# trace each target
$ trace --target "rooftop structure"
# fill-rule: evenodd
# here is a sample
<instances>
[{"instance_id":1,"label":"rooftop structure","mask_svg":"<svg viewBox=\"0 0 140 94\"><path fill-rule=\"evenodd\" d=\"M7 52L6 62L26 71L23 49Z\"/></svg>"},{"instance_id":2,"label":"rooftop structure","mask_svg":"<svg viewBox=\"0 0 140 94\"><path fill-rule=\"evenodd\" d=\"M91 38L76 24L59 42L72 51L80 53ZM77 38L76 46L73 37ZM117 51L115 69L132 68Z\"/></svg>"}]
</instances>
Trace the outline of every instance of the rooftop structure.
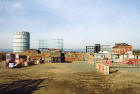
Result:
<instances>
[{"instance_id":1,"label":"rooftop structure","mask_svg":"<svg viewBox=\"0 0 140 94\"><path fill-rule=\"evenodd\" d=\"M115 46L131 46L127 44L129 43L115 43Z\"/></svg>"}]
</instances>

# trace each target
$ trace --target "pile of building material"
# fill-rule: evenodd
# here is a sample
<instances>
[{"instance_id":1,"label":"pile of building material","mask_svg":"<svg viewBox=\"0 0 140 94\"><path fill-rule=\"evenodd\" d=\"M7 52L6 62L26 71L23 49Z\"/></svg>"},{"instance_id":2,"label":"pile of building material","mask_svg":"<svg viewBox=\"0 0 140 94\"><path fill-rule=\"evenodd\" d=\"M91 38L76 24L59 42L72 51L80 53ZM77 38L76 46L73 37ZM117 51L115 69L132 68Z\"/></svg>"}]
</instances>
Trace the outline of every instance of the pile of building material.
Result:
<instances>
[{"instance_id":1,"label":"pile of building material","mask_svg":"<svg viewBox=\"0 0 140 94\"><path fill-rule=\"evenodd\" d=\"M51 63L51 52L42 52L41 55L45 63Z\"/></svg>"},{"instance_id":2,"label":"pile of building material","mask_svg":"<svg viewBox=\"0 0 140 94\"><path fill-rule=\"evenodd\" d=\"M82 53L69 52L67 53L65 53L65 60L66 62L79 61L84 61L84 54Z\"/></svg>"},{"instance_id":3,"label":"pile of building material","mask_svg":"<svg viewBox=\"0 0 140 94\"><path fill-rule=\"evenodd\" d=\"M64 53L58 52L44 52L42 53L41 53L43 60L47 63L61 63L65 62L65 57Z\"/></svg>"},{"instance_id":4,"label":"pile of building material","mask_svg":"<svg viewBox=\"0 0 140 94\"><path fill-rule=\"evenodd\" d=\"M51 57L52 63L62 62L61 61L61 53L57 52L53 52L51 53Z\"/></svg>"},{"instance_id":5,"label":"pile of building material","mask_svg":"<svg viewBox=\"0 0 140 94\"><path fill-rule=\"evenodd\" d=\"M100 72L106 75L110 74L109 73L109 66L99 63L96 63L96 69Z\"/></svg>"},{"instance_id":6,"label":"pile of building material","mask_svg":"<svg viewBox=\"0 0 140 94\"><path fill-rule=\"evenodd\" d=\"M38 51L34 50L27 50L22 53L19 53L19 55L24 55L30 58L31 61L35 61L36 62L38 60L42 60L46 63L59 63L57 62L61 63L59 62L65 62L65 54L61 52L43 52L39 53Z\"/></svg>"},{"instance_id":7,"label":"pile of building material","mask_svg":"<svg viewBox=\"0 0 140 94\"><path fill-rule=\"evenodd\" d=\"M0 61L1 61L5 60L6 56L6 53L2 52L0 52Z\"/></svg>"},{"instance_id":8,"label":"pile of building material","mask_svg":"<svg viewBox=\"0 0 140 94\"><path fill-rule=\"evenodd\" d=\"M44 60L42 59L42 55L40 54L29 55L25 55L20 53L21 54L17 53L13 54L9 53L10 54L6 54L6 59L5 64L6 62L6 67L11 68L18 68L26 66L35 65L44 63Z\"/></svg>"}]
</instances>

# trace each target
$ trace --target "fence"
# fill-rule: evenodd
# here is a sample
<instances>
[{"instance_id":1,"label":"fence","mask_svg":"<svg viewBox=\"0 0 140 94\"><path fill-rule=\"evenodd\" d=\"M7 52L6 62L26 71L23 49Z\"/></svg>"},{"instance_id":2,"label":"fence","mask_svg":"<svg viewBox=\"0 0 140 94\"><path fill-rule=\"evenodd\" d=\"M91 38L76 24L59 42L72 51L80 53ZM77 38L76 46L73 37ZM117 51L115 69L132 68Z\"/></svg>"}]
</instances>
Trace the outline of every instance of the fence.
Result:
<instances>
[{"instance_id":1,"label":"fence","mask_svg":"<svg viewBox=\"0 0 140 94\"><path fill-rule=\"evenodd\" d=\"M135 65L139 64L140 60L138 59L130 59L126 61L121 62L123 63L122 64Z\"/></svg>"}]
</instances>

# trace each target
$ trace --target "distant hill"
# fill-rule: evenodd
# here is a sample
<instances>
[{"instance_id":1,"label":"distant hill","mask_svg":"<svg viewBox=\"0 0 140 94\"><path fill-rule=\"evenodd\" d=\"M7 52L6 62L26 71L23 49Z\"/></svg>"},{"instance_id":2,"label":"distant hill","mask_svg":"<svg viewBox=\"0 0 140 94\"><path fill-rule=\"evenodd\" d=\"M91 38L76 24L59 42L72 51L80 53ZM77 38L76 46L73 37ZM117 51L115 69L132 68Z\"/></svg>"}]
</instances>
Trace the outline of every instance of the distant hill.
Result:
<instances>
[{"instance_id":1,"label":"distant hill","mask_svg":"<svg viewBox=\"0 0 140 94\"><path fill-rule=\"evenodd\" d=\"M86 50L84 49L64 49L64 51L68 51L81 52L86 52ZM0 52L13 52L13 49L0 49Z\"/></svg>"},{"instance_id":2,"label":"distant hill","mask_svg":"<svg viewBox=\"0 0 140 94\"><path fill-rule=\"evenodd\" d=\"M68 51L81 52L86 52L86 49L64 49L64 51Z\"/></svg>"}]
</instances>

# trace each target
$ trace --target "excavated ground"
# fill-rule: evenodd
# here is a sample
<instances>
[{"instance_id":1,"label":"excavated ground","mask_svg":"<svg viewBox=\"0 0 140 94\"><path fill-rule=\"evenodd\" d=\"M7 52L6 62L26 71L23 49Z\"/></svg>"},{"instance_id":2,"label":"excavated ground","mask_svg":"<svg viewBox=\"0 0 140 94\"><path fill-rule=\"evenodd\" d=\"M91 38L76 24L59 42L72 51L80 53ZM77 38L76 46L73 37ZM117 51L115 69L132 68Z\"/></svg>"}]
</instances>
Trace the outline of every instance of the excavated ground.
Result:
<instances>
[{"instance_id":1,"label":"excavated ground","mask_svg":"<svg viewBox=\"0 0 140 94\"><path fill-rule=\"evenodd\" d=\"M140 94L140 75L137 73L130 72L126 71L118 71L109 75L103 75L99 73L96 71L94 66L84 63L57 63L53 64L51 63L47 63L45 64L37 65L33 66L16 69L0 69L0 94Z\"/></svg>"}]
</instances>

